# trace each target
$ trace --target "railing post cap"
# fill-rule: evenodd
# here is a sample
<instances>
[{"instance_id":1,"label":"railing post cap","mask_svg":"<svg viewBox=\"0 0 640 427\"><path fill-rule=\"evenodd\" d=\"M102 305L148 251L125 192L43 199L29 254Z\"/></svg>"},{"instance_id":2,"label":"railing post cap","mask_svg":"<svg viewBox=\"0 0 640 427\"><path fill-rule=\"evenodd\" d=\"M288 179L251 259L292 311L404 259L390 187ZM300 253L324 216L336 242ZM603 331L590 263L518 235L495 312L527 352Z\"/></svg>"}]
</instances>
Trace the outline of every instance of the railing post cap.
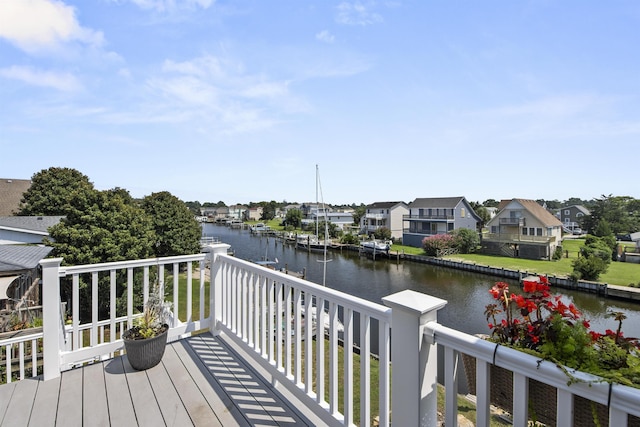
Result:
<instances>
[{"instance_id":1,"label":"railing post cap","mask_svg":"<svg viewBox=\"0 0 640 427\"><path fill-rule=\"evenodd\" d=\"M438 310L446 305L448 301L412 290L405 290L382 298L383 303L387 306L393 309L400 309L413 312L421 315L431 311Z\"/></svg>"},{"instance_id":2,"label":"railing post cap","mask_svg":"<svg viewBox=\"0 0 640 427\"><path fill-rule=\"evenodd\" d=\"M63 260L63 258L46 258L48 259L43 259L38 263L42 266L44 267L57 266L55 265L60 266Z\"/></svg>"}]
</instances>

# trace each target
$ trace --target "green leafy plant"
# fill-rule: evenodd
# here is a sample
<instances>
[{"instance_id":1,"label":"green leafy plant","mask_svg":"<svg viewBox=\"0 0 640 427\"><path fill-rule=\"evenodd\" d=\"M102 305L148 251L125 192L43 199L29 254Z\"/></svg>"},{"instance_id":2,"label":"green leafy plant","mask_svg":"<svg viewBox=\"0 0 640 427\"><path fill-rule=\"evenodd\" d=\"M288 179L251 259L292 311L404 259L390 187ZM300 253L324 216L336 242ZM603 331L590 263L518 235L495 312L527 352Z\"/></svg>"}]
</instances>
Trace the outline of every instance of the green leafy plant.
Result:
<instances>
[{"instance_id":1,"label":"green leafy plant","mask_svg":"<svg viewBox=\"0 0 640 427\"><path fill-rule=\"evenodd\" d=\"M592 331L588 322L574 304L565 304L560 297L551 295L547 277L542 276L536 281L524 281L522 294L510 292L508 283L498 282L489 290L497 302L486 306L485 314L491 331L490 339L505 345L526 351L556 363L569 375L565 367L571 368L597 375L608 381L622 383L640 388L640 341L636 338L626 338L622 331L622 325L625 315L619 311L609 313L618 323L617 331L607 330L603 333Z\"/></svg>"},{"instance_id":2,"label":"green leafy plant","mask_svg":"<svg viewBox=\"0 0 640 427\"><path fill-rule=\"evenodd\" d=\"M135 319L133 327L127 331L127 339L145 339L154 337L162 333L168 329L167 321L170 315L170 303L164 301L163 295L160 292L160 288L156 285L150 295L143 311L142 316Z\"/></svg>"}]
</instances>

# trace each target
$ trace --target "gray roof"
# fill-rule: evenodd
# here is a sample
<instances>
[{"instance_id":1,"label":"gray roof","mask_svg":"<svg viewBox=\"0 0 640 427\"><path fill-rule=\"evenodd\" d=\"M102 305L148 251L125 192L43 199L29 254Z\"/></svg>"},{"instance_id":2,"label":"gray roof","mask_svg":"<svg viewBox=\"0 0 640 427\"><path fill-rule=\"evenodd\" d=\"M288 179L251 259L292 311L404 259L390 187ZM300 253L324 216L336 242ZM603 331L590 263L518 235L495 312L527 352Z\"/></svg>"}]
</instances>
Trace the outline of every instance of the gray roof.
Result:
<instances>
[{"instance_id":1,"label":"gray roof","mask_svg":"<svg viewBox=\"0 0 640 427\"><path fill-rule=\"evenodd\" d=\"M458 197L432 198L418 198L413 201L409 206L411 208L454 208L464 199L463 195Z\"/></svg>"},{"instance_id":2,"label":"gray roof","mask_svg":"<svg viewBox=\"0 0 640 427\"><path fill-rule=\"evenodd\" d=\"M388 209L400 204L405 206L406 208L407 204L401 201L391 201L389 202L375 202L366 206L367 209Z\"/></svg>"},{"instance_id":3,"label":"gray roof","mask_svg":"<svg viewBox=\"0 0 640 427\"><path fill-rule=\"evenodd\" d=\"M0 178L0 216L6 216L15 214L19 209L21 200L24 193L30 188L31 184L30 180Z\"/></svg>"},{"instance_id":4,"label":"gray roof","mask_svg":"<svg viewBox=\"0 0 640 427\"><path fill-rule=\"evenodd\" d=\"M44 246L22 245L0 245L0 272L10 272L33 269L37 266L39 262L49 254L53 248Z\"/></svg>"},{"instance_id":5,"label":"gray roof","mask_svg":"<svg viewBox=\"0 0 640 427\"><path fill-rule=\"evenodd\" d=\"M59 223L63 216L5 216L0 218L0 227L5 227L36 232L46 233L50 227Z\"/></svg>"}]
</instances>

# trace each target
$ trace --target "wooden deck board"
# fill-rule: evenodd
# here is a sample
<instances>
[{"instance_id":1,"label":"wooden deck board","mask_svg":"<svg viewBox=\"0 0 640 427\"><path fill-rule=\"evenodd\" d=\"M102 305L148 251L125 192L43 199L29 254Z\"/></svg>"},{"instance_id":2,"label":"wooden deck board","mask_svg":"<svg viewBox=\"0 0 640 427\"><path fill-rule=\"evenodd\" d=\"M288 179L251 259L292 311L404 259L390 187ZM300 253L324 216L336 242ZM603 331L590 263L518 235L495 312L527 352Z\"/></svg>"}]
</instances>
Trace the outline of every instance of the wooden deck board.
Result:
<instances>
[{"instance_id":1,"label":"wooden deck board","mask_svg":"<svg viewBox=\"0 0 640 427\"><path fill-rule=\"evenodd\" d=\"M209 404L200 391L197 385L193 382L192 378L172 346L168 346L163 357L167 371L175 388L180 396L187 412L193 424L198 426L203 425L222 426Z\"/></svg>"},{"instance_id":2,"label":"wooden deck board","mask_svg":"<svg viewBox=\"0 0 640 427\"><path fill-rule=\"evenodd\" d=\"M123 364L124 358L118 357L104 363L105 384L107 400L110 409L109 414L110 422L112 426L133 426L137 425L133 403L131 398Z\"/></svg>"},{"instance_id":3,"label":"wooden deck board","mask_svg":"<svg viewBox=\"0 0 640 427\"><path fill-rule=\"evenodd\" d=\"M56 421L57 425L67 427L82 426L82 406L83 369L73 369L66 372L61 378L58 407Z\"/></svg>"},{"instance_id":4,"label":"wooden deck board","mask_svg":"<svg viewBox=\"0 0 640 427\"><path fill-rule=\"evenodd\" d=\"M194 380L211 406L216 408L216 414L223 426L250 426L249 422L244 416L215 379L191 346L192 342L181 341L174 346L177 352L185 363Z\"/></svg>"},{"instance_id":5,"label":"wooden deck board","mask_svg":"<svg viewBox=\"0 0 640 427\"><path fill-rule=\"evenodd\" d=\"M135 413L138 424L144 426L155 426L166 425L150 384L146 371L137 371L132 368L125 356L123 364ZM150 369L163 369L163 365L158 365Z\"/></svg>"},{"instance_id":6,"label":"wooden deck board","mask_svg":"<svg viewBox=\"0 0 640 427\"><path fill-rule=\"evenodd\" d=\"M38 427L55 426L57 411L60 384L61 384L60 378L56 378L48 381L39 381L32 412L29 423L30 426Z\"/></svg>"},{"instance_id":7,"label":"wooden deck board","mask_svg":"<svg viewBox=\"0 0 640 427\"><path fill-rule=\"evenodd\" d=\"M38 387L38 380L28 379L27 380L17 381L8 407L3 422L9 425L27 425L28 423Z\"/></svg>"},{"instance_id":8,"label":"wooden deck board","mask_svg":"<svg viewBox=\"0 0 640 427\"><path fill-rule=\"evenodd\" d=\"M15 383L9 383L0 387L0 425L3 420L7 410L13 393L15 388Z\"/></svg>"},{"instance_id":9,"label":"wooden deck board","mask_svg":"<svg viewBox=\"0 0 640 427\"><path fill-rule=\"evenodd\" d=\"M162 362L149 370L140 372L133 369L125 356L63 372L59 378L47 381L38 377L0 386L0 426L126 426L254 426L315 425L297 410L296 403L292 403L251 367L251 359L232 349L224 339L207 333L168 344Z\"/></svg>"},{"instance_id":10,"label":"wooden deck board","mask_svg":"<svg viewBox=\"0 0 640 427\"><path fill-rule=\"evenodd\" d=\"M83 402L90 402L90 404L83 404L83 427L107 427L110 425L108 404L106 390L104 375L104 368L103 363L95 363L84 368L83 385Z\"/></svg>"}]
</instances>

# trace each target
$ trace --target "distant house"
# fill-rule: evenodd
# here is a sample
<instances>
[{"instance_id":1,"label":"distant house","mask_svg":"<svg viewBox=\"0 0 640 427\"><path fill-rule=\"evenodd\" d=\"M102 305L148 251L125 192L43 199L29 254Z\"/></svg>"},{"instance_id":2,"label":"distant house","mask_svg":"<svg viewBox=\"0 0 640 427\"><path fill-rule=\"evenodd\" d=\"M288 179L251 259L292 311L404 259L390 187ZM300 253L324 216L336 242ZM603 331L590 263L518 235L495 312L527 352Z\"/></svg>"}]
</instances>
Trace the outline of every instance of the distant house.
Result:
<instances>
[{"instance_id":1,"label":"distant house","mask_svg":"<svg viewBox=\"0 0 640 427\"><path fill-rule=\"evenodd\" d=\"M262 216L263 212L263 207L259 206L251 208L249 208L243 212L244 216L244 218L243 219L247 221L255 221L259 220Z\"/></svg>"},{"instance_id":2,"label":"distant house","mask_svg":"<svg viewBox=\"0 0 640 427\"><path fill-rule=\"evenodd\" d=\"M591 214L589 210L582 205L573 205L571 206L564 207L559 210L559 216L562 223L566 231L572 231L580 227L581 222L584 217Z\"/></svg>"},{"instance_id":3,"label":"distant house","mask_svg":"<svg viewBox=\"0 0 640 427\"><path fill-rule=\"evenodd\" d=\"M432 235L445 234L459 228L466 228L476 231L478 224L481 220L465 198L461 197L433 198L417 198L408 205L409 213L403 217L403 244L408 246L421 247L423 239Z\"/></svg>"},{"instance_id":4,"label":"distant house","mask_svg":"<svg viewBox=\"0 0 640 427\"><path fill-rule=\"evenodd\" d=\"M361 217L360 224L360 229L362 233L371 235L377 230L384 227L391 231L391 237L398 240L402 238L403 234L403 217L409 214L409 208L407 204L403 202L396 201L394 202L376 202L366 206L365 214Z\"/></svg>"},{"instance_id":5,"label":"distant house","mask_svg":"<svg viewBox=\"0 0 640 427\"><path fill-rule=\"evenodd\" d=\"M10 179L2 178L0 180L0 216L8 216L15 215L18 211L20 207L20 203L24 193L31 187L31 180Z\"/></svg>"},{"instance_id":6,"label":"distant house","mask_svg":"<svg viewBox=\"0 0 640 427\"><path fill-rule=\"evenodd\" d=\"M234 219L240 220L244 218L244 213L247 209L247 206L243 205L236 205L238 204L229 206L229 218Z\"/></svg>"},{"instance_id":7,"label":"distant house","mask_svg":"<svg viewBox=\"0 0 640 427\"><path fill-rule=\"evenodd\" d=\"M482 236L482 252L484 253L531 259L551 259L556 248L561 245L562 233L562 222L534 200L516 199L500 201L498 214L487 223L488 232Z\"/></svg>"},{"instance_id":8,"label":"distant house","mask_svg":"<svg viewBox=\"0 0 640 427\"><path fill-rule=\"evenodd\" d=\"M2 324L2 318L6 319L14 310L40 305L40 282L41 276L39 262L49 254L52 249L51 247L24 245L0 245L0 324Z\"/></svg>"},{"instance_id":9,"label":"distant house","mask_svg":"<svg viewBox=\"0 0 640 427\"><path fill-rule=\"evenodd\" d=\"M0 218L0 245L13 244L41 244L44 237L49 236L48 229L60 222L63 216L6 216Z\"/></svg>"},{"instance_id":10,"label":"distant house","mask_svg":"<svg viewBox=\"0 0 640 427\"><path fill-rule=\"evenodd\" d=\"M331 212L326 214L326 220L330 223L336 225L340 230L344 230L349 228L353 223L353 217L352 213L340 212ZM319 214L318 221L320 222L325 219L325 214ZM313 221L315 222L315 213Z\"/></svg>"}]
</instances>

